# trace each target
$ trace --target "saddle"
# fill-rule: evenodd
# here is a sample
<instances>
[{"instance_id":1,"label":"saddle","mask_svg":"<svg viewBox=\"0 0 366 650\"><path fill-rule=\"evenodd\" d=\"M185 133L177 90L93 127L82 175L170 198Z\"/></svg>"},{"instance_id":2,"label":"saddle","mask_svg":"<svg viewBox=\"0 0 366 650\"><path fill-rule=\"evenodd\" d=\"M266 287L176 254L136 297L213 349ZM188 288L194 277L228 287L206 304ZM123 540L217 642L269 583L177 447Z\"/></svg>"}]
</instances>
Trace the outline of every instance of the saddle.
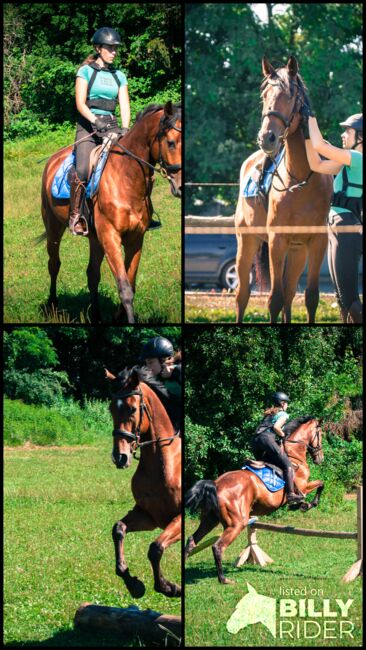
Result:
<instances>
[{"instance_id":1,"label":"saddle","mask_svg":"<svg viewBox=\"0 0 366 650\"><path fill-rule=\"evenodd\" d=\"M243 187L244 185L243 196L247 198L254 198L262 200L266 210L268 209L268 196L272 183L274 172L281 162L285 152L285 148L283 145L273 160L264 155L263 159L252 168L244 180Z\"/></svg>"},{"instance_id":2,"label":"saddle","mask_svg":"<svg viewBox=\"0 0 366 650\"><path fill-rule=\"evenodd\" d=\"M92 149L89 162L89 172L86 190L86 198L91 198L97 193L99 186L101 177L111 148L116 141L120 136L120 130L117 129L103 138L103 142ZM75 168L75 154L73 150L65 159L57 170L52 183L51 192L52 196L57 199L70 199L70 180Z\"/></svg>"}]
</instances>

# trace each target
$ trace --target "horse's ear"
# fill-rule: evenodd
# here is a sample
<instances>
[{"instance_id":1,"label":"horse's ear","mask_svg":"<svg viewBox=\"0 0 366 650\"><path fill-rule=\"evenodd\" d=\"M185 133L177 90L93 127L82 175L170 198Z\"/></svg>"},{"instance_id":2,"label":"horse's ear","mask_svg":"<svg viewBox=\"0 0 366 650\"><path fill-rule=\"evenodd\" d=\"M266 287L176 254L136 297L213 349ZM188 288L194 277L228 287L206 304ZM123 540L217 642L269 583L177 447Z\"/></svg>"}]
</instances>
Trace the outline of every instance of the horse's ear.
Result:
<instances>
[{"instance_id":1,"label":"horse's ear","mask_svg":"<svg viewBox=\"0 0 366 650\"><path fill-rule=\"evenodd\" d=\"M168 116L169 118L173 116L173 108L172 101L170 100L166 102L166 103L164 106L164 112L165 116Z\"/></svg>"},{"instance_id":2,"label":"horse's ear","mask_svg":"<svg viewBox=\"0 0 366 650\"><path fill-rule=\"evenodd\" d=\"M104 371L105 369L105 378L109 380L110 381L112 381L116 379L116 377L105 368Z\"/></svg>"},{"instance_id":3,"label":"horse's ear","mask_svg":"<svg viewBox=\"0 0 366 650\"><path fill-rule=\"evenodd\" d=\"M288 61L287 64L287 69L291 77L295 78L298 73L299 69L299 67L296 58L293 56L291 56Z\"/></svg>"},{"instance_id":4,"label":"horse's ear","mask_svg":"<svg viewBox=\"0 0 366 650\"><path fill-rule=\"evenodd\" d=\"M262 62L262 67L263 75L266 76L275 75L275 69L271 64L265 55L264 57L263 55Z\"/></svg>"},{"instance_id":5,"label":"horse's ear","mask_svg":"<svg viewBox=\"0 0 366 650\"><path fill-rule=\"evenodd\" d=\"M137 388L138 385L140 381L140 377L138 371L138 366L134 366L131 370L129 378L130 386L133 389Z\"/></svg>"}]
</instances>

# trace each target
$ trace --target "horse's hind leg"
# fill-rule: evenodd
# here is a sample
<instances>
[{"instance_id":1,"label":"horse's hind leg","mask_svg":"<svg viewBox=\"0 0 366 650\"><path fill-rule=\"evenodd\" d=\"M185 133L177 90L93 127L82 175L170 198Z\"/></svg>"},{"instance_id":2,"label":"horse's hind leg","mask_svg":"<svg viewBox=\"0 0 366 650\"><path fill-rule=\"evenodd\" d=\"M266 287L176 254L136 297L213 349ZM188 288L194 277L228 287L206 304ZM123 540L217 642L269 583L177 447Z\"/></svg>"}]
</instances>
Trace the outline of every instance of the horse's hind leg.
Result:
<instances>
[{"instance_id":1,"label":"horse's hind leg","mask_svg":"<svg viewBox=\"0 0 366 650\"><path fill-rule=\"evenodd\" d=\"M215 562L217 570L218 578L219 582L223 584L233 584L234 582L224 576L222 566L222 557L225 550L236 538L246 526L247 522L246 522L239 519L230 526L227 526L220 538L212 547Z\"/></svg>"},{"instance_id":2,"label":"horse's hind leg","mask_svg":"<svg viewBox=\"0 0 366 650\"><path fill-rule=\"evenodd\" d=\"M89 236L89 263L87 268L88 286L91 297L91 319L93 323L97 323L101 322L99 307L98 287L100 280L100 269L104 254L103 248L95 235L91 233Z\"/></svg>"},{"instance_id":3,"label":"horse's hind leg","mask_svg":"<svg viewBox=\"0 0 366 650\"><path fill-rule=\"evenodd\" d=\"M181 538L181 515L179 514L173 519L163 532L149 547L148 557L151 563L154 575L154 589L168 597L179 597L181 594L181 588L180 586L165 579L160 568L160 562L164 551L172 544L180 540Z\"/></svg>"},{"instance_id":4,"label":"horse's hind leg","mask_svg":"<svg viewBox=\"0 0 366 650\"><path fill-rule=\"evenodd\" d=\"M61 240L66 226L54 217L52 223L49 220L46 225L47 237L48 265L48 269L50 277L50 291L47 306L57 308L57 293L56 289L57 279L61 264L59 253Z\"/></svg>"},{"instance_id":5,"label":"horse's hind leg","mask_svg":"<svg viewBox=\"0 0 366 650\"><path fill-rule=\"evenodd\" d=\"M185 560L187 559L192 551L196 546L212 529L216 527L219 522L217 517L211 513L209 513L202 518L199 526L197 530L188 538L187 543L185 549Z\"/></svg>"}]
</instances>

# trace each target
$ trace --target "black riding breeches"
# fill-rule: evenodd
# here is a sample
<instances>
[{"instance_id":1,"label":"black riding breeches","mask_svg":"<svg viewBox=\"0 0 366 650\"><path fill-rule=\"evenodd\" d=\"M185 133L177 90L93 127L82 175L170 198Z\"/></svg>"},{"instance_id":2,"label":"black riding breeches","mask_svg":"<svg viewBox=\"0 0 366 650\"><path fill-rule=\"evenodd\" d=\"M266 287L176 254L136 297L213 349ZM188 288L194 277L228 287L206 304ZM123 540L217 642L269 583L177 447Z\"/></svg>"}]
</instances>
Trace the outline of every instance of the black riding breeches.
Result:
<instances>
[{"instance_id":1,"label":"black riding breeches","mask_svg":"<svg viewBox=\"0 0 366 650\"><path fill-rule=\"evenodd\" d=\"M91 151L98 145L102 143L102 137L91 134L96 128L87 120L79 115L75 140L75 142L83 138L87 138L75 145L74 148L76 156L76 171L77 175L81 181L85 182L88 180L89 172L89 164ZM113 123L112 131L116 129L117 125L115 117L108 115L100 115L99 117L105 122ZM102 136L107 135L108 131L105 131Z\"/></svg>"},{"instance_id":2,"label":"black riding breeches","mask_svg":"<svg viewBox=\"0 0 366 650\"><path fill-rule=\"evenodd\" d=\"M286 453L281 453L281 449L277 443L272 433L264 432L252 438L252 448L256 459L266 461L279 467L286 472L293 467Z\"/></svg>"},{"instance_id":3,"label":"black riding breeches","mask_svg":"<svg viewBox=\"0 0 366 650\"><path fill-rule=\"evenodd\" d=\"M354 232L348 233L336 232L334 228L341 225L349 226L360 225L360 222L352 212L344 212L344 213L329 217L328 266L339 304L341 308L348 310L353 303L360 300L358 287L359 275L359 264L362 254L362 233Z\"/></svg>"}]
</instances>

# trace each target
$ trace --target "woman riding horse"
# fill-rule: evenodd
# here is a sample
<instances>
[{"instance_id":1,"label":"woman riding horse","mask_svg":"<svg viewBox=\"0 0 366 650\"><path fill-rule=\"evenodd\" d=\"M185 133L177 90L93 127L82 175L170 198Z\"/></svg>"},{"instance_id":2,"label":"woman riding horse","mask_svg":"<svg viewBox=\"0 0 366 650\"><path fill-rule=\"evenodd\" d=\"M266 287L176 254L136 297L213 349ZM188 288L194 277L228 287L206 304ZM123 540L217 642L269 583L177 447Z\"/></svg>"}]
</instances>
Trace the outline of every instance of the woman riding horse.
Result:
<instances>
[{"instance_id":1,"label":"woman riding horse","mask_svg":"<svg viewBox=\"0 0 366 650\"><path fill-rule=\"evenodd\" d=\"M273 405L265 411L263 420L256 430L252 445L253 451L256 459L269 462L283 469L286 484L285 489L288 504L298 503L303 501L303 497L295 493L294 488L294 472L290 461L286 453L282 444L278 445L277 438L285 438L285 433L282 429L289 417L286 411L290 400L288 396L282 392L275 392L272 396Z\"/></svg>"},{"instance_id":2,"label":"woman riding horse","mask_svg":"<svg viewBox=\"0 0 366 650\"><path fill-rule=\"evenodd\" d=\"M127 80L125 74L111 66L122 42L120 35L116 30L106 27L102 27L95 32L92 42L96 51L85 60L77 72L75 91L78 117L75 141L76 168L70 180L70 209L69 228L73 235L88 235L88 224L81 212L81 207L83 203L88 179L90 153L96 145L101 144L103 136L118 129L115 111L118 97L123 128L120 135L127 134L130 120L130 109Z\"/></svg>"},{"instance_id":3,"label":"woman riding horse","mask_svg":"<svg viewBox=\"0 0 366 650\"><path fill-rule=\"evenodd\" d=\"M343 322L362 323L362 308L358 288L359 261L362 255L362 230L351 232L337 232L337 226L362 226L362 206L363 118L362 114L351 115L346 121L339 124L345 128L342 137L343 148L335 147L324 140L319 129L316 118L308 102L303 108L303 129L307 156L310 168L314 171L335 176L334 181L334 191L329 218L328 264ZM321 160L320 155L325 156L328 160Z\"/></svg>"}]
</instances>

